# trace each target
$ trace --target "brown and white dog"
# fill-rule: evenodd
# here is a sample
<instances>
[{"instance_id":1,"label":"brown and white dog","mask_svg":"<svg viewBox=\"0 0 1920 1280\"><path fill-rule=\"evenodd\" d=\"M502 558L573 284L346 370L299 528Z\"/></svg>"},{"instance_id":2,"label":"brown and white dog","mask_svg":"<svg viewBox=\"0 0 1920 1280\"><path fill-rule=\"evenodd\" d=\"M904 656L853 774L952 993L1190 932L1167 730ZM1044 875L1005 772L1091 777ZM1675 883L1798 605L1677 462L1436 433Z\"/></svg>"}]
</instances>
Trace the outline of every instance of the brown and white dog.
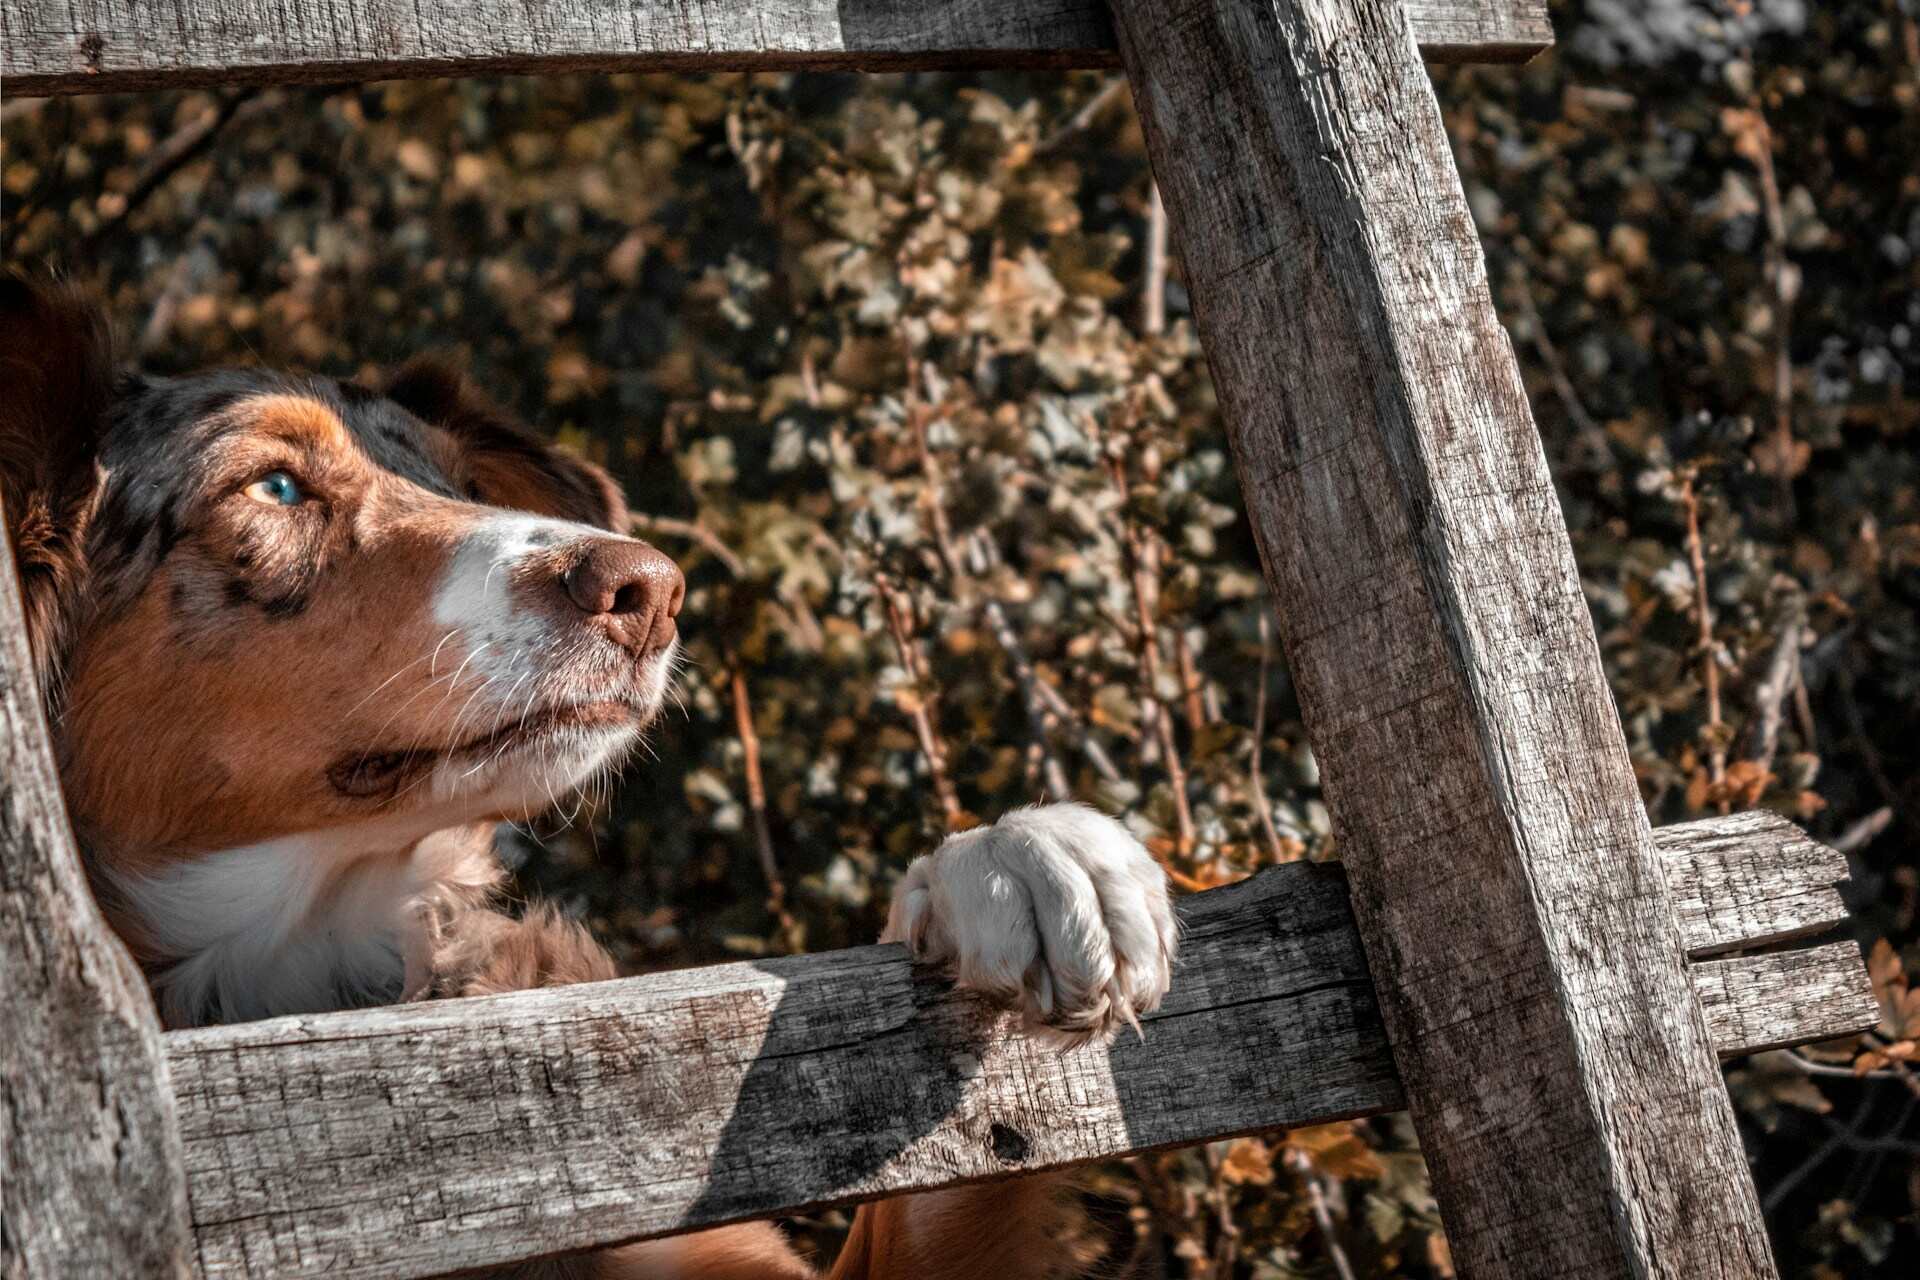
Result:
<instances>
[{"instance_id":1,"label":"brown and white dog","mask_svg":"<svg viewBox=\"0 0 1920 1280\"><path fill-rule=\"evenodd\" d=\"M437 366L409 365L377 391L325 378L244 369L158 379L118 371L102 313L76 292L0 275L0 492L70 813L103 909L148 973L164 1022L175 1027L614 977L611 959L582 929L541 908L515 918L495 908L494 823L544 810L620 763L657 717L675 670L683 577L668 557L629 536L623 499L606 474L539 441ZM950 840L907 870L886 931L970 985L1022 1003L1034 1028L1065 1041L1104 1035L1156 1006L1165 990L1176 937L1162 872L1125 829L1086 808L1032 807ZM832 1276L1019 1280L1072 1273L1074 1262L1058 1180L1035 1178L900 1199L862 1208ZM736 1280L814 1275L769 1224L750 1224L542 1264L551 1275Z\"/></svg>"}]
</instances>

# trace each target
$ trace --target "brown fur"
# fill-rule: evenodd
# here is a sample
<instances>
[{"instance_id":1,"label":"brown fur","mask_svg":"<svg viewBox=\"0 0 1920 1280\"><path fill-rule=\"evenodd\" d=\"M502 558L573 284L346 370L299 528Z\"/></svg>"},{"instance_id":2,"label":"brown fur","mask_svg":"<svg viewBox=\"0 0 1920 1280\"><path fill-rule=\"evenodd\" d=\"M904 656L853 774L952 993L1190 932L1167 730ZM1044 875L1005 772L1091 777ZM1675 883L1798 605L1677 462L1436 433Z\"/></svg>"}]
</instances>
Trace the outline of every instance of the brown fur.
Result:
<instances>
[{"instance_id":1,"label":"brown fur","mask_svg":"<svg viewBox=\"0 0 1920 1280\"><path fill-rule=\"evenodd\" d=\"M0 397L0 503L20 580L32 654L43 691L52 686L81 584L82 551L94 489L96 447L111 397L115 368L111 331L104 317L83 292L62 286L34 286L16 275L0 272L0 385L7 389Z\"/></svg>"},{"instance_id":2,"label":"brown fur","mask_svg":"<svg viewBox=\"0 0 1920 1280\"><path fill-rule=\"evenodd\" d=\"M100 464L115 403L111 343L100 313L76 292L0 276L0 499L24 592L35 662L49 698L64 671L59 740L68 805L91 858L124 874L146 874L204 852L360 822L392 800L359 771L369 758L398 760L460 742L463 684L433 672L434 630L419 607L469 523L502 506L623 530L625 502L605 472L544 445L439 363L407 365L384 391L419 420L413 479L378 461L322 396L274 391L222 401L206 424L205 445L179 452L193 483L164 528L130 527L88 552L127 510L100 512L108 481ZM1056 1280L1077 1269L1073 1204L1060 1177L1037 1177L898 1199L860 1208L831 1280ZM437 833L471 869L438 900L426 986L431 995L470 996L615 977L614 962L583 928L544 906L510 919L486 897L497 876L486 823ZM752 1223L513 1268L501 1274L551 1280L800 1280L817 1275L769 1223ZM311 501L277 510L248 495L248 480L280 467L297 473ZM554 575L547 565L541 582L515 583L518 607L537 608ZM141 951L140 926L114 911L114 924Z\"/></svg>"}]
</instances>

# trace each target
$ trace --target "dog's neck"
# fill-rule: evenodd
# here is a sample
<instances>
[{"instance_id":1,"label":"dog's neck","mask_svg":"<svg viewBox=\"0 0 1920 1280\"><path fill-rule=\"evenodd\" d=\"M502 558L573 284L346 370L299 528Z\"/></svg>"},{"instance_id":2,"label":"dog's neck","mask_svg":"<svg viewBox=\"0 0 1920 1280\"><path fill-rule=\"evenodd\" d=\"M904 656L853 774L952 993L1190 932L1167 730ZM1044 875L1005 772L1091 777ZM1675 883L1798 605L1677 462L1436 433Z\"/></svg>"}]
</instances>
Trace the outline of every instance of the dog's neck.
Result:
<instances>
[{"instance_id":1,"label":"dog's neck","mask_svg":"<svg viewBox=\"0 0 1920 1280\"><path fill-rule=\"evenodd\" d=\"M450 913L485 897L502 876L492 848L490 823L449 828L398 844L376 832L352 829L290 836L170 863L161 871L124 873L98 861L106 899L150 974L164 1024L174 1028L393 1003L425 987L439 924Z\"/></svg>"}]
</instances>

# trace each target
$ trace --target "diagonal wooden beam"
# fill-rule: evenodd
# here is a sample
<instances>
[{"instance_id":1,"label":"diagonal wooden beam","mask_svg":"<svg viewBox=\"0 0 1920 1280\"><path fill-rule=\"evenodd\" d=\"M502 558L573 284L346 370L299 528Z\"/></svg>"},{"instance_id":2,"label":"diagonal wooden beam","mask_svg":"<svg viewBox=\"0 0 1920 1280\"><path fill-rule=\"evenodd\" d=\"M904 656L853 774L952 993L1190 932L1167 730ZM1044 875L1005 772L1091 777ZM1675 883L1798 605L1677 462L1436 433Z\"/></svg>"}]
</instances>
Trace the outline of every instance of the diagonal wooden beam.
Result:
<instances>
[{"instance_id":1,"label":"diagonal wooden beam","mask_svg":"<svg viewBox=\"0 0 1920 1280\"><path fill-rule=\"evenodd\" d=\"M183 0L0 0L0 76L10 97L222 84L363 81L392 78L595 71L787 69L895 70L984 67L1066 68L1118 65L1117 45L1104 0L640 0ZM1443 62L1524 61L1551 43L1545 0L1407 0L1407 12L1428 59Z\"/></svg>"},{"instance_id":2,"label":"diagonal wooden beam","mask_svg":"<svg viewBox=\"0 0 1920 1280\"><path fill-rule=\"evenodd\" d=\"M168 1034L200 1258L209 1277L417 1276L777 1213L1403 1107L1340 868L1300 863L1182 901L1185 945L1170 1001L1146 1023L1144 1038L1060 1055L1029 1043L1008 1020L883 946L553 990ZM1845 917L1832 892L1834 866L1782 853L1809 840L1778 817L1758 815L1689 824L1657 833L1675 892L1704 905L1689 940L1721 954L1744 918L1773 941L1828 932ZM1844 942L1802 950L1701 961L1691 973L1722 1055L1851 1033L1879 1016L1856 945Z\"/></svg>"},{"instance_id":3,"label":"diagonal wooden beam","mask_svg":"<svg viewBox=\"0 0 1920 1280\"><path fill-rule=\"evenodd\" d=\"M1405 13L1394 0L1113 0L1123 54L1185 271L1329 801L1374 985L1455 1257L1464 1276L1721 1280L1775 1275L1758 1203L1704 1014L1688 980L1671 894L1661 875L1559 507L1512 351L1490 301L1480 245Z\"/></svg>"}]
</instances>

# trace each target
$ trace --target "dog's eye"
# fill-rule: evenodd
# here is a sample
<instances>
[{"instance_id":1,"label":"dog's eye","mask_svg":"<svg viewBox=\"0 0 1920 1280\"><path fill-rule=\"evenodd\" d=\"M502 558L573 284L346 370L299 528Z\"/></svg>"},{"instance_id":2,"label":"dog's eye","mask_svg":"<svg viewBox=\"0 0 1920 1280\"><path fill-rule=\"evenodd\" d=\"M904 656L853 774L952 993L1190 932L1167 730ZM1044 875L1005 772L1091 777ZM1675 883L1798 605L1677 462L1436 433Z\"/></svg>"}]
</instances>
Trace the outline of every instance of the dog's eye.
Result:
<instances>
[{"instance_id":1,"label":"dog's eye","mask_svg":"<svg viewBox=\"0 0 1920 1280\"><path fill-rule=\"evenodd\" d=\"M290 474L282 470L274 470L249 485L244 491L247 496L255 501L272 505L295 507L303 500L303 494L298 484Z\"/></svg>"}]
</instances>

